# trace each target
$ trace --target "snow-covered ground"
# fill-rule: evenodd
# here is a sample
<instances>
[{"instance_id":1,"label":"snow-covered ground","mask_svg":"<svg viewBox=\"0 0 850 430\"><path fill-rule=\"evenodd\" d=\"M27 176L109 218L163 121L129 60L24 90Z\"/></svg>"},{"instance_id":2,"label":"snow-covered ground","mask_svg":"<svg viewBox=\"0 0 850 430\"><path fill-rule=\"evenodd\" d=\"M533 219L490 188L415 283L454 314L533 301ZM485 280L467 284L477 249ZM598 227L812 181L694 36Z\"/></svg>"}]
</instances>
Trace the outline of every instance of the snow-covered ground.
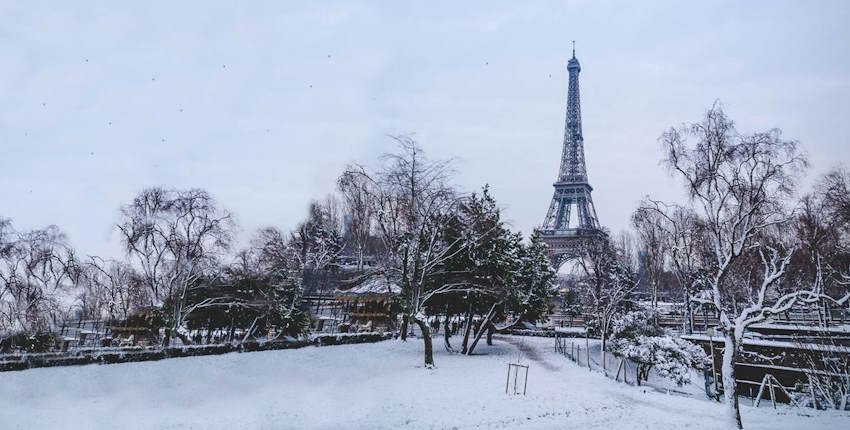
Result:
<instances>
[{"instance_id":1,"label":"snow-covered ground","mask_svg":"<svg viewBox=\"0 0 850 430\"><path fill-rule=\"evenodd\" d=\"M710 429L724 428L724 406L695 396L668 395L649 388L627 386L580 367L553 352L551 338L501 336L494 346L478 345L481 355L470 357L445 352L439 339L435 346L436 369L422 368L422 342L416 339L404 343L394 340L377 343L174 359L153 362L38 369L0 373L0 429L483 429L494 428L557 429L571 428L676 429L689 428ZM849 428L850 414L781 407L777 410L764 407L756 410L744 404L743 417L747 429ZM505 395L506 363L518 360L530 366L527 396Z\"/></svg>"}]
</instances>

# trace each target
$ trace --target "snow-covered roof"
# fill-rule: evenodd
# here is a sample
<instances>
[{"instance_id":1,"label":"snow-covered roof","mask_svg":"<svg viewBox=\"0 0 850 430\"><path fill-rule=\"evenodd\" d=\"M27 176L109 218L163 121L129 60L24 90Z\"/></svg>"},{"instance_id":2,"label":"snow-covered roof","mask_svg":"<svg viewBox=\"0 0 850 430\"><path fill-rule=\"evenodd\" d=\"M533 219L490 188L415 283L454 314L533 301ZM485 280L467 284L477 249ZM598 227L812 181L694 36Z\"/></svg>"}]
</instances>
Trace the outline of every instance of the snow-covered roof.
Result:
<instances>
[{"instance_id":1,"label":"snow-covered roof","mask_svg":"<svg viewBox=\"0 0 850 430\"><path fill-rule=\"evenodd\" d=\"M401 287L394 283L390 282L384 278L376 277L365 281L359 285L347 290L337 290L336 294L346 296L381 295L393 295L401 293Z\"/></svg>"}]
</instances>

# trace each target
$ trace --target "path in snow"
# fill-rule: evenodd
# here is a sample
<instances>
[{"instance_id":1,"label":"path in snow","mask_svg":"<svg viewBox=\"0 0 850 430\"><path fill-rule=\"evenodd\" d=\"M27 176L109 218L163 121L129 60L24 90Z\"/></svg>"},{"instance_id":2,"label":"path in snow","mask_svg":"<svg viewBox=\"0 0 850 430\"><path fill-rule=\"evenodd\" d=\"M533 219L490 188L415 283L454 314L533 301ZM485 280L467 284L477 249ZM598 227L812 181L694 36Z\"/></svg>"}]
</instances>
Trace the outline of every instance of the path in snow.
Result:
<instances>
[{"instance_id":1,"label":"path in snow","mask_svg":"<svg viewBox=\"0 0 850 430\"><path fill-rule=\"evenodd\" d=\"M539 364L548 371L553 372L561 369L561 365L553 365L546 359L542 358L538 352L538 348L530 345L527 341L525 337L517 336L494 336L494 339L505 341L515 347L528 359ZM556 356L552 358L558 358Z\"/></svg>"},{"instance_id":2,"label":"path in snow","mask_svg":"<svg viewBox=\"0 0 850 430\"><path fill-rule=\"evenodd\" d=\"M415 339L405 342L395 340L378 343L174 359L152 362L37 369L0 373L0 429L422 429L653 429L724 429L724 405L698 399L661 394L648 389L618 383L580 367L553 352L551 338L499 336L493 346L479 345L475 357L449 353L435 348L436 369L422 367L422 341ZM747 429L844 428L850 423L850 414L762 408L757 410L744 406L743 415ZM506 364L518 359L530 365L527 397L504 394Z\"/></svg>"}]
</instances>

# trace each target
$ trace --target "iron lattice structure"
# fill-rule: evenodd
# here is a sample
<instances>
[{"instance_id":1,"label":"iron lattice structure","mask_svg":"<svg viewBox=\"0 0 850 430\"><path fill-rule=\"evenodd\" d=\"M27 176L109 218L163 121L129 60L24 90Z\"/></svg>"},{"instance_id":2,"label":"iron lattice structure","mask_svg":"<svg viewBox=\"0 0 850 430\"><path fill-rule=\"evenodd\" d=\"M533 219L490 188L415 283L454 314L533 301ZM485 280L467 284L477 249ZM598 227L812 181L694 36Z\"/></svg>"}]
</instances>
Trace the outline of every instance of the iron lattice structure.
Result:
<instances>
[{"instance_id":1,"label":"iron lattice structure","mask_svg":"<svg viewBox=\"0 0 850 430\"><path fill-rule=\"evenodd\" d=\"M578 256L584 243L599 237L601 233L591 194L593 189L589 183L584 155L579 88L579 75L581 68L573 46L573 55L567 66L569 77L565 129L561 162L557 181L553 184L555 191L542 227L538 230L544 242L548 246L550 257L556 269L565 261Z\"/></svg>"}]
</instances>

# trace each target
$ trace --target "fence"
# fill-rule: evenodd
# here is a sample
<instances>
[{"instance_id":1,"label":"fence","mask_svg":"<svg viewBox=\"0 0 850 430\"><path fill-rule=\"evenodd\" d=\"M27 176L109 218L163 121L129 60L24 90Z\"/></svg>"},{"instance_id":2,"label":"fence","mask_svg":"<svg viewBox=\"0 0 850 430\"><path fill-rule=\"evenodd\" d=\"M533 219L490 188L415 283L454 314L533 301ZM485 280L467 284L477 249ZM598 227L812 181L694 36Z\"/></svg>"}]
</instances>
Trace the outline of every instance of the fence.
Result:
<instances>
[{"instance_id":1,"label":"fence","mask_svg":"<svg viewBox=\"0 0 850 430\"><path fill-rule=\"evenodd\" d=\"M554 338L555 342L555 352L560 354L581 366L582 348L580 344L576 345L573 340L577 338L573 337L568 337L562 336L560 332L555 332ZM589 339L585 336L585 345L584 352L585 364L590 371L591 368L591 362L589 344Z\"/></svg>"}]
</instances>

